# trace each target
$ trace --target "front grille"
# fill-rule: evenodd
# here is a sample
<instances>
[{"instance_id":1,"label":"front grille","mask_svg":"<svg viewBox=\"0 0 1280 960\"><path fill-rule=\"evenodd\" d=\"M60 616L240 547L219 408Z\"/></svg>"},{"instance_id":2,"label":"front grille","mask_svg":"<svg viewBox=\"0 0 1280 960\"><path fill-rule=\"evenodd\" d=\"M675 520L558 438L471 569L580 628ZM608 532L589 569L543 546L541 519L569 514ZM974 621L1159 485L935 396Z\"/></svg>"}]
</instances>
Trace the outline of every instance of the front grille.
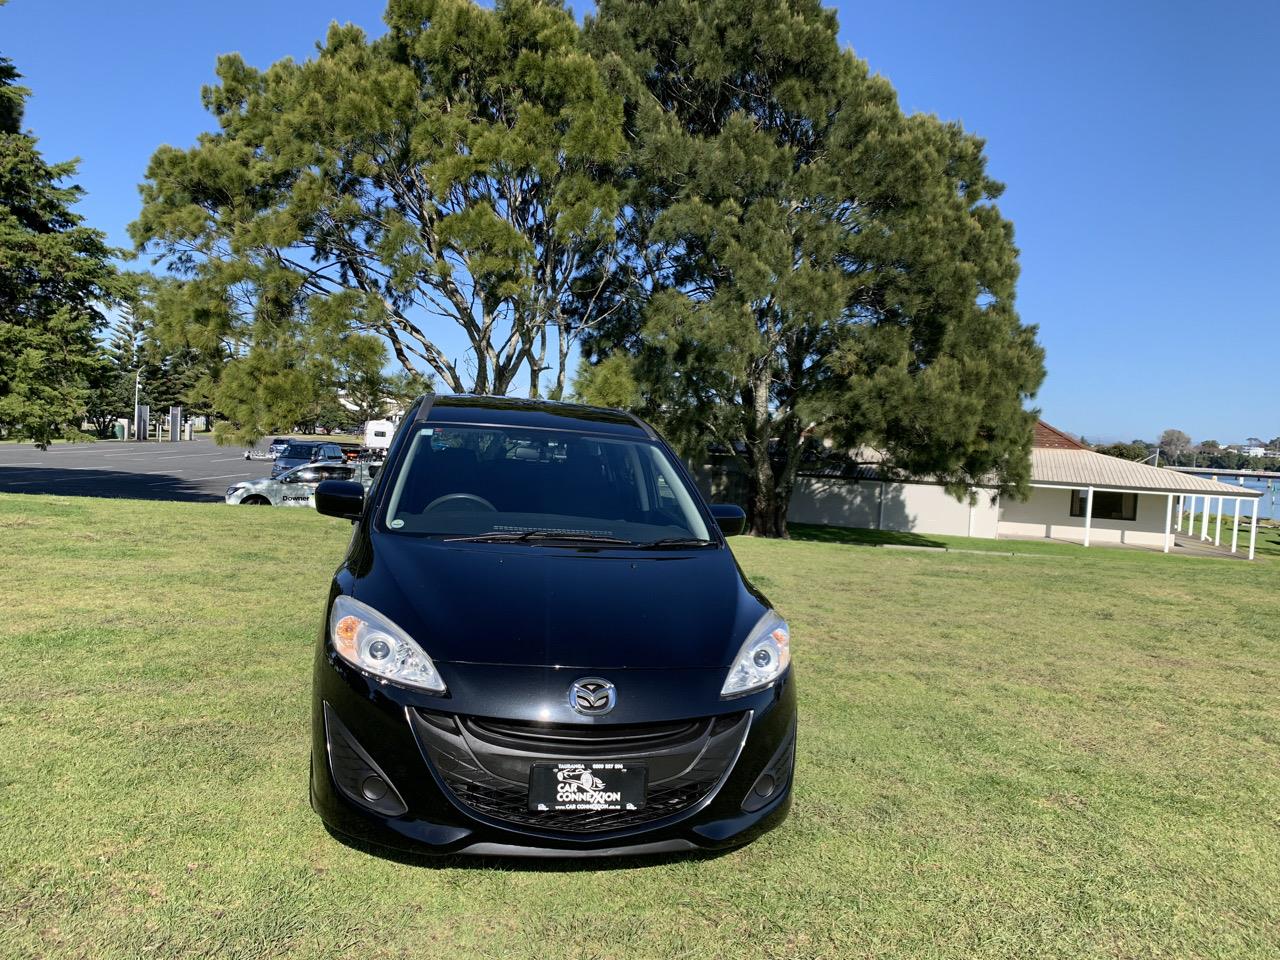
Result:
<instances>
[{"instance_id":1,"label":"front grille","mask_svg":"<svg viewBox=\"0 0 1280 960\"><path fill-rule=\"evenodd\" d=\"M721 781L738 753L750 716L746 712L688 721L646 725L582 724L554 725L459 717L419 710L412 713L414 728L423 749L453 795L464 807L494 819L550 832L587 833L618 830L655 822L685 812L708 796ZM645 808L634 811L529 811L528 806L529 769L536 763L606 759L647 764L649 777Z\"/></svg>"}]
</instances>

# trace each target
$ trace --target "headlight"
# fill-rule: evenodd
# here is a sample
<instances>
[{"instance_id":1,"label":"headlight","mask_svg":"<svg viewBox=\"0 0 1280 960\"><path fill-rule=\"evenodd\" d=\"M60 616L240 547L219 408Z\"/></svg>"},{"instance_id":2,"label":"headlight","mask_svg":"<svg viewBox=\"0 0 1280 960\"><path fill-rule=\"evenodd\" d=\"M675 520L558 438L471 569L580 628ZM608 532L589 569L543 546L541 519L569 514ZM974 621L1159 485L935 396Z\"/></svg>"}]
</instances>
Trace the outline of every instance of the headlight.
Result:
<instances>
[{"instance_id":1,"label":"headlight","mask_svg":"<svg viewBox=\"0 0 1280 960\"><path fill-rule=\"evenodd\" d=\"M237 484L229 487L226 492L226 496L230 496L240 490L245 486L241 484Z\"/></svg>"},{"instance_id":2,"label":"headlight","mask_svg":"<svg viewBox=\"0 0 1280 960\"><path fill-rule=\"evenodd\" d=\"M761 619L746 640L729 672L721 692L722 698L733 698L762 689L770 685L784 673L790 662L789 631L787 623L770 609Z\"/></svg>"},{"instance_id":3,"label":"headlight","mask_svg":"<svg viewBox=\"0 0 1280 960\"><path fill-rule=\"evenodd\" d=\"M340 595L334 600L329 619L329 631L334 648L342 659L359 669L383 679L435 693L444 693L446 688L431 659L402 629L370 607L348 596Z\"/></svg>"}]
</instances>

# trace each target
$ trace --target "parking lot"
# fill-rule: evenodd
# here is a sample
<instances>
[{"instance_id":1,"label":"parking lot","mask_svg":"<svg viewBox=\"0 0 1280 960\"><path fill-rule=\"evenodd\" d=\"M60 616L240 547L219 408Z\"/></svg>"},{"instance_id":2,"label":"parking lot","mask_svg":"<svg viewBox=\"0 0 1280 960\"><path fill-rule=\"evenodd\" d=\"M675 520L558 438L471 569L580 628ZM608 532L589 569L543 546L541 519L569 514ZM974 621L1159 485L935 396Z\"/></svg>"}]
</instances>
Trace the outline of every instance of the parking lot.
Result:
<instances>
[{"instance_id":1,"label":"parking lot","mask_svg":"<svg viewBox=\"0 0 1280 960\"><path fill-rule=\"evenodd\" d=\"M270 474L270 461L245 460L243 448L216 446L211 438L203 437L192 441L139 443L110 441L80 444L55 444L43 452L28 444L0 444L0 492L181 501L221 501L229 484Z\"/></svg>"}]
</instances>

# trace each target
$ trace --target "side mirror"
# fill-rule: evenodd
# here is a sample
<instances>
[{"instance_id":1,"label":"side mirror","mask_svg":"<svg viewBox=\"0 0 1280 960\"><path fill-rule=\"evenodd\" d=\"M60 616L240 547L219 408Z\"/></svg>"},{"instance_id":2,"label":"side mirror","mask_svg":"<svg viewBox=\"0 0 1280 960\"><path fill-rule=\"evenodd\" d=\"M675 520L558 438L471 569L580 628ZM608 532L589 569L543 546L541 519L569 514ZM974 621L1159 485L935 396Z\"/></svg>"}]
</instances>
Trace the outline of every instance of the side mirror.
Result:
<instances>
[{"instance_id":1,"label":"side mirror","mask_svg":"<svg viewBox=\"0 0 1280 960\"><path fill-rule=\"evenodd\" d=\"M364 489L361 484L349 481L333 480L326 480L319 483L315 491L314 500L316 509L320 514L356 521L362 516L364 505Z\"/></svg>"},{"instance_id":2,"label":"side mirror","mask_svg":"<svg viewBox=\"0 0 1280 960\"><path fill-rule=\"evenodd\" d=\"M711 511L723 535L727 537L739 535L744 532L746 525L746 515L743 509L737 505L727 504L711 504Z\"/></svg>"}]
</instances>

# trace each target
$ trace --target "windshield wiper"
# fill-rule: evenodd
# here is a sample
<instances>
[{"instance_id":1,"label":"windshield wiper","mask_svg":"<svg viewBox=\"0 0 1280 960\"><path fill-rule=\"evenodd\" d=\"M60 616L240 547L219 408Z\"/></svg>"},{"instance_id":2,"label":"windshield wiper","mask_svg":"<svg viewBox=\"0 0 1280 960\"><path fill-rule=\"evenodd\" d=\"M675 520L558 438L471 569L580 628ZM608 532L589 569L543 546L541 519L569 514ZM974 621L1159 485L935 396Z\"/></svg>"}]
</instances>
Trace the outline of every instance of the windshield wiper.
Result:
<instances>
[{"instance_id":1,"label":"windshield wiper","mask_svg":"<svg viewBox=\"0 0 1280 960\"><path fill-rule=\"evenodd\" d=\"M632 546L635 541L599 534L562 532L535 529L521 532L511 531L493 531L481 534L445 537L444 542L524 542L554 540L559 541L599 543Z\"/></svg>"},{"instance_id":2,"label":"windshield wiper","mask_svg":"<svg viewBox=\"0 0 1280 960\"><path fill-rule=\"evenodd\" d=\"M637 549L650 549L703 547L715 545L716 541L708 539L693 537L671 537L643 543L637 545Z\"/></svg>"}]
</instances>

